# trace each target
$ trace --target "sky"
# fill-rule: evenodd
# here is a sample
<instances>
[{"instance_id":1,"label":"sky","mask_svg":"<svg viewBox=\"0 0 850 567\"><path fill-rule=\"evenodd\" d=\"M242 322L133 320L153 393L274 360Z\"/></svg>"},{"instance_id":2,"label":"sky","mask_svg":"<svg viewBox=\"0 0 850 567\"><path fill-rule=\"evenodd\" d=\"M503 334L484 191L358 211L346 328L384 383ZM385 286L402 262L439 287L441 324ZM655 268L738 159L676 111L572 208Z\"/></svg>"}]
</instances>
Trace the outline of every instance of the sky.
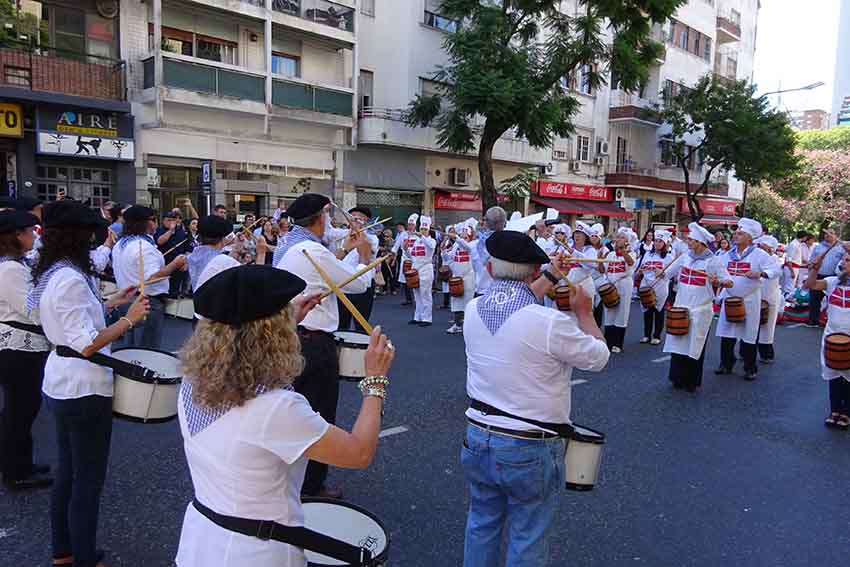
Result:
<instances>
[{"instance_id":1,"label":"sky","mask_svg":"<svg viewBox=\"0 0 850 567\"><path fill-rule=\"evenodd\" d=\"M784 89L800 87L820 81L827 84L814 90L798 92L772 96L773 103L784 110L831 109L838 26L840 0L762 0L762 6L760 11L755 59L754 81L758 87L757 94Z\"/></svg>"}]
</instances>

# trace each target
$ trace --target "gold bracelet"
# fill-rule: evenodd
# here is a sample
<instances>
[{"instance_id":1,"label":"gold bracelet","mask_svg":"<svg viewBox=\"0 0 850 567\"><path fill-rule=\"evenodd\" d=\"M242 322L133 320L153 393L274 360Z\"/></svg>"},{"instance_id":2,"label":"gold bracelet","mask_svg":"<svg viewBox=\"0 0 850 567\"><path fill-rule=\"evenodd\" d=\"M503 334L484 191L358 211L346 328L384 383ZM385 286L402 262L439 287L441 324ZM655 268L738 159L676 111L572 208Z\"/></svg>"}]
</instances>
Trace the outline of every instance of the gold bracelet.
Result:
<instances>
[{"instance_id":1,"label":"gold bracelet","mask_svg":"<svg viewBox=\"0 0 850 567\"><path fill-rule=\"evenodd\" d=\"M379 376L373 375L365 378L358 383L358 386L361 392L361 393L365 395L365 390L370 387L375 386L380 386L384 388L388 387L389 383L389 379L384 376Z\"/></svg>"},{"instance_id":2,"label":"gold bracelet","mask_svg":"<svg viewBox=\"0 0 850 567\"><path fill-rule=\"evenodd\" d=\"M119 322L121 320L125 320L129 325L129 329L131 329L134 327L134 323L127 317L125 316L123 316L119 318Z\"/></svg>"}]
</instances>

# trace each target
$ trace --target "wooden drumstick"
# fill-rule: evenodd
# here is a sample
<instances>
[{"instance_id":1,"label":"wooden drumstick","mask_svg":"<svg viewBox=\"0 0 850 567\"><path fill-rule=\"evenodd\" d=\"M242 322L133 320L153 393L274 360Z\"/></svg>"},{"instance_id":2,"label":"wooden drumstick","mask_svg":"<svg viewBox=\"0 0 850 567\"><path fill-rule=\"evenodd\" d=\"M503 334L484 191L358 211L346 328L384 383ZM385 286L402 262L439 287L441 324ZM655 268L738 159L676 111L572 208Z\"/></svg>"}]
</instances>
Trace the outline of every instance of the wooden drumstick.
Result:
<instances>
[{"instance_id":1,"label":"wooden drumstick","mask_svg":"<svg viewBox=\"0 0 850 567\"><path fill-rule=\"evenodd\" d=\"M609 263L615 261L610 259L605 258L605 259L594 258L574 257L565 257L564 261L576 262L581 263Z\"/></svg>"},{"instance_id":2,"label":"wooden drumstick","mask_svg":"<svg viewBox=\"0 0 850 567\"><path fill-rule=\"evenodd\" d=\"M168 280L171 276L159 276L145 281L138 284L138 289L139 287L140 291L143 285L150 285L161 281ZM108 298L120 294L122 290L118 290L111 293L103 297Z\"/></svg>"},{"instance_id":3,"label":"wooden drumstick","mask_svg":"<svg viewBox=\"0 0 850 567\"><path fill-rule=\"evenodd\" d=\"M661 272L657 277L655 281L649 286L654 289L654 288L661 280L661 276L663 276L667 269L678 261L684 255L680 255L673 258L669 264L663 268Z\"/></svg>"},{"instance_id":4,"label":"wooden drumstick","mask_svg":"<svg viewBox=\"0 0 850 567\"><path fill-rule=\"evenodd\" d=\"M165 252L163 252L163 256L166 256L181 246L190 239L187 237L176 245Z\"/></svg>"},{"instance_id":5,"label":"wooden drumstick","mask_svg":"<svg viewBox=\"0 0 850 567\"><path fill-rule=\"evenodd\" d=\"M356 307L348 298L344 293L330 278L327 274L311 256L307 250L301 250L331 290L349 311L354 318L366 332L371 336L373 328Z\"/></svg>"},{"instance_id":6,"label":"wooden drumstick","mask_svg":"<svg viewBox=\"0 0 850 567\"><path fill-rule=\"evenodd\" d=\"M358 229L353 233L359 233L364 232L369 229L372 228L392 219L392 217L388 217L378 221L374 223L360 229ZM334 243L342 241L348 238L351 233L350 234L339 238L333 241Z\"/></svg>"},{"instance_id":7,"label":"wooden drumstick","mask_svg":"<svg viewBox=\"0 0 850 567\"><path fill-rule=\"evenodd\" d=\"M358 278L376 267L388 258L384 256L379 258L347 278L337 284L337 287L342 288ZM321 294L319 301L323 300L334 293L331 291L326 291Z\"/></svg>"},{"instance_id":8,"label":"wooden drumstick","mask_svg":"<svg viewBox=\"0 0 850 567\"><path fill-rule=\"evenodd\" d=\"M138 261L139 281L139 291L143 296L145 292L145 279L144 266L143 249L142 242L140 239L139 244L139 257Z\"/></svg>"}]
</instances>

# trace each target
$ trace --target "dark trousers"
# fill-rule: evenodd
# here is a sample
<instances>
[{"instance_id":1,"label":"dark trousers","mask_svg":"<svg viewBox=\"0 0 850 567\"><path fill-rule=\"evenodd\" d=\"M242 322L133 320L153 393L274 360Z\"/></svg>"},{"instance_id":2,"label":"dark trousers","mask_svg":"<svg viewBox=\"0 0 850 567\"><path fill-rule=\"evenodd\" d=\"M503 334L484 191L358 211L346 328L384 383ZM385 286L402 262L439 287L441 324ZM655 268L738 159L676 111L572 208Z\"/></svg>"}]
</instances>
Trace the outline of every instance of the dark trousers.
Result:
<instances>
[{"instance_id":1,"label":"dark trousers","mask_svg":"<svg viewBox=\"0 0 850 567\"><path fill-rule=\"evenodd\" d=\"M809 312L809 324L815 325L819 324L822 303L824 298L824 292L820 290L810 289ZM817 276L817 280L825 279L828 276L819 274Z\"/></svg>"},{"instance_id":2,"label":"dark trousers","mask_svg":"<svg viewBox=\"0 0 850 567\"><path fill-rule=\"evenodd\" d=\"M850 415L850 382L840 377L829 381L829 395L831 412L846 415Z\"/></svg>"},{"instance_id":3,"label":"dark trousers","mask_svg":"<svg viewBox=\"0 0 850 567\"><path fill-rule=\"evenodd\" d=\"M643 312L644 324L644 337L655 338L660 338L661 334L663 330L665 321L664 320L665 314L664 310L659 311L653 308Z\"/></svg>"},{"instance_id":4,"label":"dark trousers","mask_svg":"<svg viewBox=\"0 0 850 567\"><path fill-rule=\"evenodd\" d=\"M169 277L169 290L168 294L173 297L182 295L184 290L188 287L189 275L188 271L178 270Z\"/></svg>"},{"instance_id":5,"label":"dark trousers","mask_svg":"<svg viewBox=\"0 0 850 567\"><path fill-rule=\"evenodd\" d=\"M616 346L622 349L626 332L626 328L614 326L605 326L604 331L605 339L609 349Z\"/></svg>"},{"instance_id":6,"label":"dark trousers","mask_svg":"<svg viewBox=\"0 0 850 567\"><path fill-rule=\"evenodd\" d=\"M699 359L694 359L688 356L675 353L671 354L671 361L669 370L668 379L676 386L692 389L701 386L702 383L706 346L703 349Z\"/></svg>"},{"instance_id":7,"label":"dark trousers","mask_svg":"<svg viewBox=\"0 0 850 567\"><path fill-rule=\"evenodd\" d=\"M450 300L451 296L450 293L443 293L443 308L447 310L450 306Z\"/></svg>"},{"instance_id":8,"label":"dark trousers","mask_svg":"<svg viewBox=\"0 0 850 567\"><path fill-rule=\"evenodd\" d=\"M312 332L299 327L299 337L303 356L305 360L304 372L293 383L294 389L305 397L314 411L318 412L328 423L334 424L336 420L337 405L339 396L339 369L336 345L332 334ZM328 465L311 460L308 464L301 492L306 495L316 495L323 489L328 472Z\"/></svg>"},{"instance_id":9,"label":"dark trousers","mask_svg":"<svg viewBox=\"0 0 850 567\"><path fill-rule=\"evenodd\" d=\"M759 356L764 360L768 360L772 361L775 357L774 344L763 344L759 343L757 346Z\"/></svg>"},{"instance_id":10,"label":"dark trousers","mask_svg":"<svg viewBox=\"0 0 850 567\"><path fill-rule=\"evenodd\" d=\"M101 493L107 469L112 429L112 397L92 395L80 398L63 400L46 397L47 406L54 415L58 452L56 476L51 497L52 550L55 558L74 555L74 567L94 567L96 563L96 537Z\"/></svg>"},{"instance_id":11,"label":"dark trousers","mask_svg":"<svg viewBox=\"0 0 850 567\"><path fill-rule=\"evenodd\" d=\"M413 294L411 289L404 283L402 283L401 286L403 288L404 298L404 302L407 303L412 303L413 301Z\"/></svg>"},{"instance_id":12,"label":"dark trousers","mask_svg":"<svg viewBox=\"0 0 850 567\"><path fill-rule=\"evenodd\" d=\"M374 299L375 291L373 282L364 294L351 294L347 296L368 322L370 318L374 303ZM340 303L338 304L339 316L339 330L349 330L353 321L356 332L357 331L364 333L366 332L358 322L354 320L351 314L345 306Z\"/></svg>"},{"instance_id":13,"label":"dark trousers","mask_svg":"<svg viewBox=\"0 0 850 567\"><path fill-rule=\"evenodd\" d=\"M721 365L728 369L732 369L736 361L734 350L737 339L725 337L721 339ZM747 372L757 372L756 354L757 349L755 344L751 344L741 341L740 352L744 362L744 367Z\"/></svg>"},{"instance_id":14,"label":"dark trousers","mask_svg":"<svg viewBox=\"0 0 850 567\"><path fill-rule=\"evenodd\" d=\"M601 300L598 305L593 309L593 314L595 322L598 327L602 327L603 318L604 312L604 305Z\"/></svg>"},{"instance_id":15,"label":"dark trousers","mask_svg":"<svg viewBox=\"0 0 850 567\"><path fill-rule=\"evenodd\" d=\"M25 479L31 475L33 462L33 444L31 429L40 409L42 400L41 390L44 374L44 366L50 351L34 352L11 350L0 350L0 380L4 395L4 409L0 423L0 452L3 456L2 469L3 479L8 482Z\"/></svg>"}]
</instances>

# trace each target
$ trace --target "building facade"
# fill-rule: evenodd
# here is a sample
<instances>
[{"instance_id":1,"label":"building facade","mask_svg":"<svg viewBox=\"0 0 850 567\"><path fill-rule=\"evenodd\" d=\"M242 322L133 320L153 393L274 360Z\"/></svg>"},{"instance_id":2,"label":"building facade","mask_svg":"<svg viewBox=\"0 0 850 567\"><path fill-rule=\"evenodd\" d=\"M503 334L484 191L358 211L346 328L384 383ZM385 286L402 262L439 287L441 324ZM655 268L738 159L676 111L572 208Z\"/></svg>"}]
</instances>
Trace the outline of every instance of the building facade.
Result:
<instances>
[{"instance_id":1,"label":"building facade","mask_svg":"<svg viewBox=\"0 0 850 567\"><path fill-rule=\"evenodd\" d=\"M850 125L850 0L840 0L837 46L834 76L831 115L831 125Z\"/></svg>"},{"instance_id":2,"label":"building facade","mask_svg":"<svg viewBox=\"0 0 850 567\"><path fill-rule=\"evenodd\" d=\"M616 200L634 213L634 225L641 232L655 224L676 224L687 220L687 208L684 198L684 176L679 165L661 138L670 131L659 119L656 111L662 107L665 95L670 96L694 84L709 72L719 79L752 79L757 27L759 0L692 0L663 26L657 26L653 31L657 40L665 44L665 49L643 90L637 94L618 90L616 78L612 78L609 113L611 154L605 184L614 190ZM710 198L703 203L704 210L716 212L705 215L704 224L721 225L734 223L735 204L743 195L743 183L734 177L734 172L714 172L709 188ZM688 165L692 184L699 185L704 175L702 165L697 158Z\"/></svg>"},{"instance_id":3,"label":"building facade","mask_svg":"<svg viewBox=\"0 0 850 567\"><path fill-rule=\"evenodd\" d=\"M135 157L135 201L149 203L161 210L177 207L187 210L190 203L201 215L217 203L226 205L230 219L240 221L247 214L264 215L306 191L321 192L333 198L342 172L342 152L355 144L358 13L355 0L122 0L122 54L128 65L128 91L134 114L137 149Z\"/></svg>"},{"instance_id":4,"label":"building facade","mask_svg":"<svg viewBox=\"0 0 850 567\"><path fill-rule=\"evenodd\" d=\"M818 109L798 111L790 111L789 118L793 127L799 130L823 130L828 129L831 125L830 115L827 111Z\"/></svg>"},{"instance_id":5,"label":"building facade","mask_svg":"<svg viewBox=\"0 0 850 567\"><path fill-rule=\"evenodd\" d=\"M0 132L0 177L4 195L33 197L47 201L63 194L98 206L109 200L131 200L134 195L130 190L134 177L134 121L126 94L125 64L119 56L119 29L121 21L117 2L86 0L73 1L57 0L46 1L20 0L11 16L4 21L0 35L0 111L4 115Z\"/></svg>"}]
</instances>

